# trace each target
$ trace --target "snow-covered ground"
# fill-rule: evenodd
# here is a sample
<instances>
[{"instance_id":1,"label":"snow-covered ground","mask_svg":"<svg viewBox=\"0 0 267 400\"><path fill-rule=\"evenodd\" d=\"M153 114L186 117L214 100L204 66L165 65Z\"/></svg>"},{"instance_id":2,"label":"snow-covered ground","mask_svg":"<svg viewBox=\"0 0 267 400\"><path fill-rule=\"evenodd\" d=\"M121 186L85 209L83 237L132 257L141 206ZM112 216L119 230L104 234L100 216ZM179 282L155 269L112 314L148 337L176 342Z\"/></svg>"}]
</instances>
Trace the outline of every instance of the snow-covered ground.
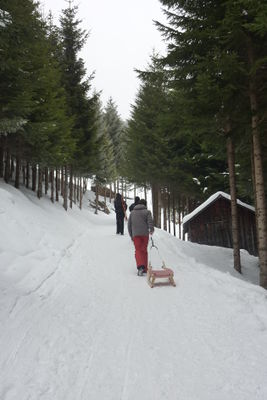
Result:
<instances>
[{"instance_id":1,"label":"snow-covered ground","mask_svg":"<svg viewBox=\"0 0 267 400\"><path fill-rule=\"evenodd\" d=\"M267 400L267 292L257 285L259 272L256 258L242 252L243 277L239 277L232 267L232 250L203 246L181 241L165 232L156 230L154 240L159 249L160 255L154 248L150 255L153 266L158 268L162 257L175 274L176 287L162 286L151 289L144 278L136 275L133 245L126 232L125 236L115 235L115 213L95 215L84 200L83 211L76 207L66 213L60 204L52 205L48 198L38 199L29 191L19 191L0 180L0 400L258 400Z\"/></svg>"}]
</instances>

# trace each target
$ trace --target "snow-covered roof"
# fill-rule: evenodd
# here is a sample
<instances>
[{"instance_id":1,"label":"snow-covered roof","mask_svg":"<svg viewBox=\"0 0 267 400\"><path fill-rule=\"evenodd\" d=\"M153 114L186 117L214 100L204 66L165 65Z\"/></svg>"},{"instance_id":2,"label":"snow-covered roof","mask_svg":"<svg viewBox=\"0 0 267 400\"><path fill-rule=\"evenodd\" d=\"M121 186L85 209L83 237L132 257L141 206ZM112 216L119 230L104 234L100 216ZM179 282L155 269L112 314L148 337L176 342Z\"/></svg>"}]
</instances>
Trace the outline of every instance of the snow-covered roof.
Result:
<instances>
[{"instance_id":1,"label":"snow-covered roof","mask_svg":"<svg viewBox=\"0 0 267 400\"><path fill-rule=\"evenodd\" d=\"M212 195L204 202L198 207L189 214L186 215L183 219L183 224L184 224L200 213L212 203L220 197L222 197L230 201L232 197L228 194L221 191L219 191ZM254 212L255 212L255 208L254 207L243 202L239 200L237 200L237 204Z\"/></svg>"}]
</instances>

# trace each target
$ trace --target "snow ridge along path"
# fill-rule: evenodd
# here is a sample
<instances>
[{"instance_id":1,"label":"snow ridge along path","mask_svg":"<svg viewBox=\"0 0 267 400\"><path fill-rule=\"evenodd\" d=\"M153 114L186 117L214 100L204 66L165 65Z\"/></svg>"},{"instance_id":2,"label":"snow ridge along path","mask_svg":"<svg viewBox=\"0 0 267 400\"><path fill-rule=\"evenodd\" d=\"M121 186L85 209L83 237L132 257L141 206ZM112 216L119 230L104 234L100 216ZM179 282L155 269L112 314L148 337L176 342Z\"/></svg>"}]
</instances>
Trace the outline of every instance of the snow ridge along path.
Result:
<instances>
[{"instance_id":1,"label":"snow ridge along path","mask_svg":"<svg viewBox=\"0 0 267 400\"><path fill-rule=\"evenodd\" d=\"M232 250L184 243L157 229L154 238L167 265L174 270L177 287L149 287L145 277L136 276L133 245L126 232L124 236L115 235L115 215L94 215L84 200L84 211L74 208L66 213L60 205L53 205L45 198L39 201L30 191L23 193L0 181L0 371L0 400L229 400L267 400L267 292L255 285L258 274L257 259L242 251L244 275L241 279L232 269ZM160 260L153 253L153 266L160 267Z\"/></svg>"}]
</instances>

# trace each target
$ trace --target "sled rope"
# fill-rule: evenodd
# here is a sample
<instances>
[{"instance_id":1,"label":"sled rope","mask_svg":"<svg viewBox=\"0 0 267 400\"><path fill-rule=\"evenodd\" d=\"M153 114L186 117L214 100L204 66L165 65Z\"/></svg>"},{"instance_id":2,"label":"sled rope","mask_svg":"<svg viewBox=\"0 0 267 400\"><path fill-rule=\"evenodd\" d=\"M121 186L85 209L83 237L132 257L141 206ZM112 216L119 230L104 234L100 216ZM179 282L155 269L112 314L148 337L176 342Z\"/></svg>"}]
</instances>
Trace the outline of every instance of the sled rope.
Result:
<instances>
[{"instance_id":1,"label":"sled rope","mask_svg":"<svg viewBox=\"0 0 267 400\"><path fill-rule=\"evenodd\" d=\"M165 263L160 253L158 248L155 244L152 237L149 239L151 240L151 244L149 254L149 263L151 263L151 252L154 247L157 251L160 258L162 262L162 267L166 266L165 265Z\"/></svg>"}]
</instances>

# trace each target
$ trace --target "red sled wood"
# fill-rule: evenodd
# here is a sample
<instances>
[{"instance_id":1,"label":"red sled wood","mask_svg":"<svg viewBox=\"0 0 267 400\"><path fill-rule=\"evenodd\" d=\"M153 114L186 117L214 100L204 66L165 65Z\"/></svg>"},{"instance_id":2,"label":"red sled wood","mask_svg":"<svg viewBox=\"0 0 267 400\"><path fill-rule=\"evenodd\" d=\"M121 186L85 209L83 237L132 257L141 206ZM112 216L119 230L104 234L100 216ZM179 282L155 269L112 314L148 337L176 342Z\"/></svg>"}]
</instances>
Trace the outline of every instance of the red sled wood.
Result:
<instances>
[{"instance_id":1,"label":"red sled wood","mask_svg":"<svg viewBox=\"0 0 267 400\"><path fill-rule=\"evenodd\" d=\"M174 280L174 273L171 269L166 267L165 263L163 261L162 269L158 270L156 270L152 269L151 263L149 262L147 273L147 278L149 286L152 288L156 285L169 285L176 286L176 284ZM167 278L167 281L163 282L155 282L156 279L160 279L163 278Z\"/></svg>"}]
</instances>

